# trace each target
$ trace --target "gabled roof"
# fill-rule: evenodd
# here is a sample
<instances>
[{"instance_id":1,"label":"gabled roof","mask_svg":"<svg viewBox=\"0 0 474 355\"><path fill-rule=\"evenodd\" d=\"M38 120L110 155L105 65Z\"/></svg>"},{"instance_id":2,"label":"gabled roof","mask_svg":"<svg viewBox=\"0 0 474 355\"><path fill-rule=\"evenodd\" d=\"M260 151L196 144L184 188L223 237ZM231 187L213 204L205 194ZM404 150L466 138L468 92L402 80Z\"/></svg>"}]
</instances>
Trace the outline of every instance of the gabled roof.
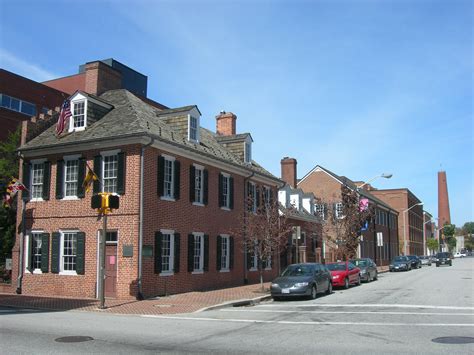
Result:
<instances>
[{"instance_id":1,"label":"gabled roof","mask_svg":"<svg viewBox=\"0 0 474 355\"><path fill-rule=\"evenodd\" d=\"M340 176L329 170L317 164L313 169L302 178L298 183L299 184L307 178L311 174L316 171L322 171L329 175L341 184L346 186L352 190L357 191L360 195L373 201L389 210L396 212L396 210L392 207L372 194L366 190L362 189L358 189L356 184L348 178L344 176Z\"/></svg>"},{"instance_id":2,"label":"gabled roof","mask_svg":"<svg viewBox=\"0 0 474 355\"><path fill-rule=\"evenodd\" d=\"M120 146L120 140L131 137L151 136L157 140L197 153L201 155L234 165L264 176L277 182L281 181L254 161L250 164L246 164L222 145L218 140L216 134L200 126L200 143L190 142L185 135L181 133L171 125L166 123L163 117L171 114L189 111L198 107L194 105L178 108L162 110L148 104L132 93L124 89L106 91L99 99L114 107L108 113L82 131L77 131L69 134L65 134L58 138L55 134L55 126L51 127L19 148L23 152L32 151L39 148L51 148L82 143L94 142L114 139Z\"/></svg>"},{"instance_id":3,"label":"gabled roof","mask_svg":"<svg viewBox=\"0 0 474 355\"><path fill-rule=\"evenodd\" d=\"M240 133L242 134L228 135L216 135L216 139L221 143L225 143L240 142L245 141L249 136L253 143L253 140L250 133Z\"/></svg>"}]
</instances>

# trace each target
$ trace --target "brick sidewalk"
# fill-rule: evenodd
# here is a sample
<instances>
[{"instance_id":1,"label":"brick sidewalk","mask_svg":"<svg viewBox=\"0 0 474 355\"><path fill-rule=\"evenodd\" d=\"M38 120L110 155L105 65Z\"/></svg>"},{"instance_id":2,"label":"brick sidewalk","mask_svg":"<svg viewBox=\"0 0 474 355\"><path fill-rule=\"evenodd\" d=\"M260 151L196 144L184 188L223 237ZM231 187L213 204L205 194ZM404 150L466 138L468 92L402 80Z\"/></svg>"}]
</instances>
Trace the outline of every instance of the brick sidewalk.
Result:
<instances>
[{"instance_id":1,"label":"brick sidewalk","mask_svg":"<svg viewBox=\"0 0 474 355\"><path fill-rule=\"evenodd\" d=\"M204 308L213 307L225 303L256 299L263 297L268 296L269 292L261 292L260 284L250 285L203 292L191 292L153 299L139 301L133 300L120 300L106 299L105 304L108 309L102 310L98 310L99 302L97 299L79 299L60 297L48 297L8 294L0 294L0 306L18 307L62 311L68 310L91 311L119 314L133 314L154 315L188 313L196 312ZM269 289L270 283L264 283L265 290Z\"/></svg>"}]
</instances>

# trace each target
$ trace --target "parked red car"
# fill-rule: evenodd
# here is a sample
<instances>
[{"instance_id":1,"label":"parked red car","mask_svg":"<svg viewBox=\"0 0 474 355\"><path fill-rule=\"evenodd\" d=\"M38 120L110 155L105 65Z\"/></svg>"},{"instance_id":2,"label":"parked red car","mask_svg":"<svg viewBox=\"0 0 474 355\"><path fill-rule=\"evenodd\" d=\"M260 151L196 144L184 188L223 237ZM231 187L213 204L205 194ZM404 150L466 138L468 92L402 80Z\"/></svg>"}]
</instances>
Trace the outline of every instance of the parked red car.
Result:
<instances>
[{"instance_id":1,"label":"parked red car","mask_svg":"<svg viewBox=\"0 0 474 355\"><path fill-rule=\"evenodd\" d=\"M332 277L332 283L334 287L343 287L347 289L351 285L361 285L360 269L350 262L346 261L347 262L342 262L330 263L326 264L326 266L330 272Z\"/></svg>"}]
</instances>

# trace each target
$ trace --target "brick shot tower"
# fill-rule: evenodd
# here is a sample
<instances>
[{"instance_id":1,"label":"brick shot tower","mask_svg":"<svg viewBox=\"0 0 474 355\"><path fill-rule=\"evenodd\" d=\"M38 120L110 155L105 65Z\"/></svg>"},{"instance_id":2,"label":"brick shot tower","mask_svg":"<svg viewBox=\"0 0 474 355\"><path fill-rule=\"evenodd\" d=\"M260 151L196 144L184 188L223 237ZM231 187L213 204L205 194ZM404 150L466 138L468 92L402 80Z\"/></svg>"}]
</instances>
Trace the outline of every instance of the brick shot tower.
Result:
<instances>
[{"instance_id":1,"label":"brick shot tower","mask_svg":"<svg viewBox=\"0 0 474 355\"><path fill-rule=\"evenodd\" d=\"M438 174L438 224L441 228L445 223L451 224L450 215L449 202L447 184L446 171L439 171Z\"/></svg>"}]
</instances>

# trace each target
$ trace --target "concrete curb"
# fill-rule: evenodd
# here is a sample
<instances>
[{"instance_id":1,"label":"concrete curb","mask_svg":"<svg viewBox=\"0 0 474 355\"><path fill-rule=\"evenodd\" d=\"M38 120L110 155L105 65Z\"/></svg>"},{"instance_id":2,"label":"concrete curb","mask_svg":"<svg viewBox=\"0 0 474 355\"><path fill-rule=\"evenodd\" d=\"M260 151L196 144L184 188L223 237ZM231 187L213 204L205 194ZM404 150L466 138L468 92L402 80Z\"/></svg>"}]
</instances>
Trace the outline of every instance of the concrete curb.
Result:
<instances>
[{"instance_id":1,"label":"concrete curb","mask_svg":"<svg viewBox=\"0 0 474 355\"><path fill-rule=\"evenodd\" d=\"M216 305L214 305L202 308L192 313L198 313L210 310L223 309L221 308L234 307L247 306L254 305L272 298L270 294L268 295L260 296L255 298L247 299L234 300L226 302Z\"/></svg>"}]
</instances>

